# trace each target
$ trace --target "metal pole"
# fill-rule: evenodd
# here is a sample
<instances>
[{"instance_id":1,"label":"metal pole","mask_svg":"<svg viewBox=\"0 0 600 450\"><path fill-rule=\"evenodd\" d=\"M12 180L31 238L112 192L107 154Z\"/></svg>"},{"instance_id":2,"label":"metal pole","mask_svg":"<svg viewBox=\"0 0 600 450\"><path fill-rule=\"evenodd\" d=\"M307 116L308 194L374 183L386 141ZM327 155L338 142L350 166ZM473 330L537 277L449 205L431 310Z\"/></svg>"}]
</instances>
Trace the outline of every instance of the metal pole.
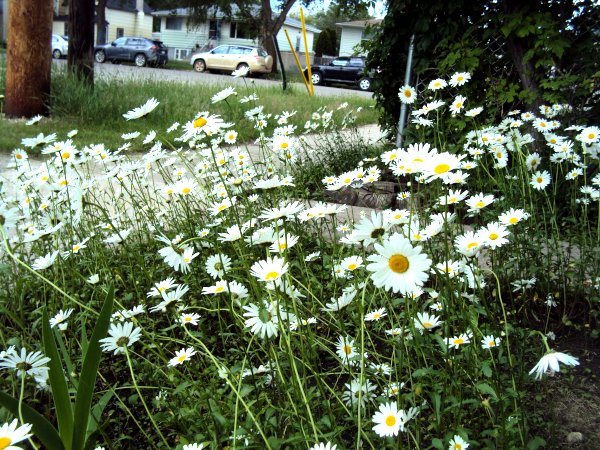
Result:
<instances>
[{"instance_id":1,"label":"metal pole","mask_svg":"<svg viewBox=\"0 0 600 450\"><path fill-rule=\"evenodd\" d=\"M403 138L402 134L406 120L408 105L404 103L401 104L399 123L398 126L398 133L397 138L396 145L399 149L402 146ZM404 84L409 86L410 82L412 61L413 57L414 43L415 34L412 34L410 39L405 76Z\"/></svg>"},{"instance_id":2,"label":"metal pole","mask_svg":"<svg viewBox=\"0 0 600 450\"><path fill-rule=\"evenodd\" d=\"M285 70L281 56L277 40L274 34L272 34L272 37L274 45L276 51L276 55L279 61L279 63L282 75L283 89L285 91L287 86L287 82L285 72Z\"/></svg>"}]
</instances>

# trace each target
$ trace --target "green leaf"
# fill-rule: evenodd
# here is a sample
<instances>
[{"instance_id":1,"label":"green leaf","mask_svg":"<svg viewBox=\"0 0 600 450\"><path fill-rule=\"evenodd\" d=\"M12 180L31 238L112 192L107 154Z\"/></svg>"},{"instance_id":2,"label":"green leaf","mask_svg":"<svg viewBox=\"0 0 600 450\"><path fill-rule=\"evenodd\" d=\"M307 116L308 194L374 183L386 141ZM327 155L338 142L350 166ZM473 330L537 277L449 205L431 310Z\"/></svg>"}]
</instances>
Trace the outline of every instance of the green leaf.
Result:
<instances>
[{"instance_id":1,"label":"green leaf","mask_svg":"<svg viewBox=\"0 0 600 450\"><path fill-rule=\"evenodd\" d=\"M185 382L180 383L177 387L172 393L172 397L176 395L183 390L191 385L192 384L187 381L183 381Z\"/></svg>"},{"instance_id":2,"label":"green leaf","mask_svg":"<svg viewBox=\"0 0 600 450\"><path fill-rule=\"evenodd\" d=\"M538 436L528 442L527 447L528 450L535 450L542 446L546 446L546 441L540 437Z\"/></svg>"},{"instance_id":3,"label":"green leaf","mask_svg":"<svg viewBox=\"0 0 600 450\"><path fill-rule=\"evenodd\" d=\"M436 438L435 437L432 441L432 445L437 449L441 450L445 450L445 447L440 439Z\"/></svg>"},{"instance_id":4,"label":"green leaf","mask_svg":"<svg viewBox=\"0 0 600 450\"><path fill-rule=\"evenodd\" d=\"M82 333L81 340L82 356L82 360L85 360L86 355L88 347L88 342L86 330L85 323L83 316L82 315L81 322L81 335Z\"/></svg>"},{"instance_id":5,"label":"green leaf","mask_svg":"<svg viewBox=\"0 0 600 450\"><path fill-rule=\"evenodd\" d=\"M487 377L491 377L492 375L492 370L489 364L487 362L482 364L482 370L485 376Z\"/></svg>"},{"instance_id":6,"label":"green leaf","mask_svg":"<svg viewBox=\"0 0 600 450\"><path fill-rule=\"evenodd\" d=\"M52 330L49 323L47 311L45 306L42 313L42 325L43 343L45 355L51 359L48 364L49 370L48 374L57 415L59 433L66 450L71 450L74 422L72 404L64 374L62 365Z\"/></svg>"},{"instance_id":7,"label":"green leaf","mask_svg":"<svg viewBox=\"0 0 600 450\"><path fill-rule=\"evenodd\" d=\"M476 388L482 392L491 395L497 402L498 398L495 391L489 384L485 383L480 383L476 385Z\"/></svg>"},{"instance_id":8,"label":"green leaf","mask_svg":"<svg viewBox=\"0 0 600 450\"><path fill-rule=\"evenodd\" d=\"M83 364L75 402L75 417L72 450L83 450L85 442L86 433L91 409L91 405L97 373L102 352L99 341L106 337L110 324L114 298L114 285L111 283L102 309L97 319L95 327L89 343L87 354Z\"/></svg>"},{"instance_id":9,"label":"green leaf","mask_svg":"<svg viewBox=\"0 0 600 450\"><path fill-rule=\"evenodd\" d=\"M42 443L46 448L56 450L65 450L65 447L58 433L51 423L46 420L43 416L26 404L22 403L21 410L24 422L32 425L32 432ZM0 391L0 404L10 411L14 416L18 417L19 413L19 401L16 399Z\"/></svg>"}]
</instances>

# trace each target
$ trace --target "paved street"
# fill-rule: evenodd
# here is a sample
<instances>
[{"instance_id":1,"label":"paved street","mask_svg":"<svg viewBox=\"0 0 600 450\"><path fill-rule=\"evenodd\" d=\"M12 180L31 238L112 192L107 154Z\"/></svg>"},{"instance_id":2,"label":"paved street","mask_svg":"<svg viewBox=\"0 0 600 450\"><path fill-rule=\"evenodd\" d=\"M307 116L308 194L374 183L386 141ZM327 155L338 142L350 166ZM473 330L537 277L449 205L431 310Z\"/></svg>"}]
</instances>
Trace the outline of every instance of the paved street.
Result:
<instances>
[{"instance_id":1,"label":"paved street","mask_svg":"<svg viewBox=\"0 0 600 450\"><path fill-rule=\"evenodd\" d=\"M153 78L157 80L167 80L191 83L209 84L220 85L224 87L245 83L242 79L236 78L229 75L220 74L200 73L193 71L163 69L148 67L138 67L130 65L106 63L94 65L96 77L103 78L131 79L148 78ZM319 96L354 95L371 98L373 93L361 91L357 89L348 89L336 87L314 86L315 94ZM281 86L281 81L269 80L257 78L251 78L258 85L277 85ZM57 67L63 67L66 63L65 59L58 60L54 59L53 62ZM298 87L303 89L305 88L301 85Z\"/></svg>"}]
</instances>

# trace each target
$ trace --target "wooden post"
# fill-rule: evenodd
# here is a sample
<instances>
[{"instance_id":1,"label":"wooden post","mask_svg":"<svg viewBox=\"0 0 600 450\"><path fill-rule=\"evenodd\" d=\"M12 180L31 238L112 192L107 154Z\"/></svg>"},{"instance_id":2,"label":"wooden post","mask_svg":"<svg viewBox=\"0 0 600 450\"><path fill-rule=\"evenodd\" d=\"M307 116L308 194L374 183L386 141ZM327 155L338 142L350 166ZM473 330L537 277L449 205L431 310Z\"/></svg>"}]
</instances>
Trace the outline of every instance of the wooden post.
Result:
<instances>
[{"instance_id":1,"label":"wooden post","mask_svg":"<svg viewBox=\"0 0 600 450\"><path fill-rule=\"evenodd\" d=\"M94 0L70 0L69 5L69 43L67 59L69 69L75 75L93 86L94 78L94 24L95 4Z\"/></svg>"},{"instance_id":2,"label":"wooden post","mask_svg":"<svg viewBox=\"0 0 600 450\"><path fill-rule=\"evenodd\" d=\"M5 112L8 117L23 117L30 118L40 114L47 114L46 98L50 94L51 78L52 50L51 42L53 13L53 2L49 0L38 1L34 0L11 0L9 11L6 80L6 95Z\"/></svg>"}]
</instances>

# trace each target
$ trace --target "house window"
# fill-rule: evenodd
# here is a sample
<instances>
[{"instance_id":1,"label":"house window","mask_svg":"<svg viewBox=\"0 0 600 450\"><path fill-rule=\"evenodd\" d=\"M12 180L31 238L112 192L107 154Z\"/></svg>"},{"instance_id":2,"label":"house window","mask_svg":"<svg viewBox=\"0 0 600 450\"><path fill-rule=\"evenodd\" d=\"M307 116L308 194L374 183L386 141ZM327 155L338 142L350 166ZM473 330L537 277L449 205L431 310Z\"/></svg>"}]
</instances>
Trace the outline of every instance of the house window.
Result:
<instances>
[{"instance_id":1,"label":"house window","mask_svg":"<svg viewBox=\"0 0 600 450\"><path fill-rule=\"evenodd\" d=\"M64 35L67 36L69 35L69 22L65 22L64 25Z\"/></svg>"},{"instance_id":2,"label":"house window","mask_svg":"<svg viewBox=\"0 0 600 450\"><path fill-rule=\"evenodd\" d=\"M250 36L248 34L249 28L247 24L239 22L232 22L230 25L230 38L243 39L250 39Z\"/></svg>"},{"instance_id":3,"label":"house window","mask_svg":"<svg viewBox=\"0 0 600 450\"><path fill-rule=\"evenodd\" d=\"M119 38L123 37L124 35L124 29L122 28L117 28L117 32L116 37Z\"/></svg>"},{"instance_id":4,"label":"house window","mask_svg":"<svg viewBox=\"0 0 600 450\"><path fill-rule=\"evenodd\" d=\"M180 60L185 58L189 55L191 51L188 49L181 49L177 48L176 50L175 48L175 58L176 60Z\"/></svg>"},{"instance_id":5,"label":"house window","mask_svg":"<svg viewBox=\"0 0 600 450\"><path fill-rule=\"evenodd\" d=\"M220 35L220 24L218 20L211 20L209 23L209 38L212 38L219 39Z\"/></svg>"},{"instance_id":6,"label":"house window","mask_svg":"<svg viewBox=\"0 0 600 450\"><path fill-rule=\"evenodd\" d=\"M152 32L160 32L161 30L161 18L159 17L153 17L153 23Z\"/></svg>"},{"instance_id":7,"label":"house window","mask_svg":"<svg viewBox=\"0 0 600 450\"><path fill-rule=\"evenodd\" d=\"M361 41L369 41L373 38L374 34L374 30L371 28L368 33L364 32L367 31L363 29L362 32L361 37Z\"/></svg>"},{"instance_id":8,"label":"house window","mask_svg":"<svg viewBox=\"0 0 600 450\"><path fill-rule=\"evenodd\" d=\"M297 52L301 51L300 50L301 37L299 36L296 37L295 51Z\"/></svg>"},{"instance_id":9,"label":"house window","mask_svg":"<svg viewBox=\"0 0 600 450\"><path fill-rule=\"evenodd\" d=\"M167 18L166 21L166 27L164 27L168 30L176 30L181 31L183 26L183 18L178 18L174 17L172 18Z\"/></svg>"}]
</instances>

